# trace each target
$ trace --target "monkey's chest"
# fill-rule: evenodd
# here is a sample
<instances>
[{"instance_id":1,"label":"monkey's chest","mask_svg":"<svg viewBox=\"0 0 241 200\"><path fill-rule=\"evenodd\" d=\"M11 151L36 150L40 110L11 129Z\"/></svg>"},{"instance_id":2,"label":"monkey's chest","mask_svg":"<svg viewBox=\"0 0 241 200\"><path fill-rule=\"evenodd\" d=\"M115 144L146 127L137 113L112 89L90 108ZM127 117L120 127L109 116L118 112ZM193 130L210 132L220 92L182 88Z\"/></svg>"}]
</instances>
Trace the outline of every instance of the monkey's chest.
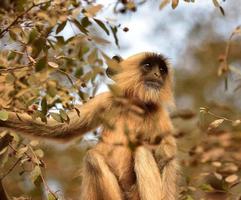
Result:
<instances>
[{"instance_id":1,"label":"monkey's chest","mask_svg":"<svg viewBox=\"0 0 241 200\"><path fill-rule=\"evenodd\" d=\"M140 145L144 144L149 143L156 137L162 134L162 129L158 122L159 122L159 120L147 119L139 118L137 117L133 119L133 117L122 117L124 118L119 118L113 122L114 126L115 127L111 130L103 128L102 139L103 141L109 144L116 145L122 145L127 146L136 145Z\"/></svg>"}]
</instances>

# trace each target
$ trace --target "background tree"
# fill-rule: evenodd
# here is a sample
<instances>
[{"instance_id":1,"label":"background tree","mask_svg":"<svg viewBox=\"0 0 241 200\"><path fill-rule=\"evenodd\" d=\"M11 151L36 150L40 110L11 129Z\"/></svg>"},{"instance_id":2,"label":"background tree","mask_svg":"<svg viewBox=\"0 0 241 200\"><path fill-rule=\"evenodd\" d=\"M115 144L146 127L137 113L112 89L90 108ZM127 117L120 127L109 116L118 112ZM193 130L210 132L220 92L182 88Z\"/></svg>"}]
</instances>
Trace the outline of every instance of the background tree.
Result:
<instances>
[{"instance_id":1,"label":"background tree","mask_svg":"<svg viewBox=\"0 0 241 200\"><path fill-rule=\"evenodd\" d=\"M240 125L240 55L240 27L238 27L241 18L239 5L239 1L232 2L210 1L203 10L198 1L188 1L166 0L157 2L137 1L96 1L78 0L64 1L52 0L48 1L32 0L5 0L0 2L0 120L6 120L8 116L8 111L27 113L34 118L39 118L45 123L50 116L60 123L68 123L69 118L65 111L74 109L79 114L78 109L74 105L83 103L105 89L105 85L111 81L105 75L105 67L115 65L110 58L113 54L129 55L136 51L146 50L153 46L151 50L162 52L170 57L175 69L175 86L177 109L172 115L177 128L176 137L178 137L182 177L180 195L180 199L225 199L230 198L239 199L241 191L240 179L241 157L240 140L241 136ZM21 199L77 199L79 193L81 161L85 151L94 144L98 138L98 134L67 144L58 144L46 141L30 140L20 137L14 133L2 132L0 136L0 177L10 198ZM132 20L146 26L131 25ZM3 197L3 189L0 185L0 193ZM150 39L145 43L146 38ZM136 43L135 38L139 39Z\"/></svg>"}]
</instances>

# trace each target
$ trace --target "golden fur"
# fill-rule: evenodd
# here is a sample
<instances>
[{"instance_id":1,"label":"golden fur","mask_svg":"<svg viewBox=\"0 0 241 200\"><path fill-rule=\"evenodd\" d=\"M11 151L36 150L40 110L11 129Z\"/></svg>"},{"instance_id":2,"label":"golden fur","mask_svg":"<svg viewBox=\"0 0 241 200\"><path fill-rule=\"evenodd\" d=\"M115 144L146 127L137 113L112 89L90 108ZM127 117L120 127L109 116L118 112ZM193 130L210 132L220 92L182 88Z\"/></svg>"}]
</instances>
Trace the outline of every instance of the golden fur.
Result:
<instances>
[{"instance_id":1,"label":"golden fur","mask_svg":"<svg viewBox=\"0 0 241 200\"><path fill-rule=\"evenodd\" d=\"M14 113L11 113L8 121L4 122L0 122L0 129L10 129L25 134L43 137L66 140L83 134L100 126L102 127L102 132L100 142L92 149L88 151L84 159L83 178L81 189L81 199L88 200L175 200L177 192L176 189L177 169L176 154L176 143L174 138L171 134L173 131L173 127L167 111L166 106L173 103L172 88L172 72L168 65L168 74L163 85L159 90L149 89L145 87L140 70L140 62L148 56L152 56L152 53L140 53L120 62L120 72L112 77L121 93L117 95L108 92L99 95L79 107L80 112L80 116L76 118L76 112L69 113L70 120L70 124L59 124L50 119L46 125L39 121L33 121L28 115L20 115L21 120L18 119Z\"/></svg>"}]
</instances>

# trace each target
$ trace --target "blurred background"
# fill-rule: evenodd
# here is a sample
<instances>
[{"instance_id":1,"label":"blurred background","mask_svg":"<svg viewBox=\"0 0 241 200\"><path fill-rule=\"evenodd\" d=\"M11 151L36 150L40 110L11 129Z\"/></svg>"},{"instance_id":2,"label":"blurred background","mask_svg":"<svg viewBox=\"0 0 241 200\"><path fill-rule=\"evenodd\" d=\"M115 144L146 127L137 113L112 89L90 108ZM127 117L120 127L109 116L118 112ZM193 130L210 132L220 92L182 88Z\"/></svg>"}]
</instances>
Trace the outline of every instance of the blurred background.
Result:
<instances>
[{"instance_id":1,"label":"blurred background","mask_svg":"<svg viewBox=\"0 0 241 200\"><path fill-rule=\"evenodd\" d=\"M40 86L33 81L26 86L38 88L37 94L27 94L25 98L39 97L23 107L22 101L16 103L13 97L17 98L24 94L23 88L17 89L14 94L9 94L12 90L13 78L21 80L21 75L16 72L6 73L6 69L20 63L24 64L30 57L9 59L10 53L16 51L14 56L19 56L19 51L25 53L18 38L18 29L0 36L0 70L0 108L7 110L19 110L26 113L33 104L43 108L43 97L47 97L47 103L58 105L48 107L48 111L62 109L72 109L71 105L88 99L88 97L108 90L108 84L113 82L102 74L90 78L86 78L90 68L99 71L108 65L108 59L117 54L125 58L136 53L144 51L152 51L160 53L166 56L173 67L175 72L175 94L176 108L171 109L176 131L175 135L178 139L181 182L179 199L188 200L197 199L241 199L240 171L241 167L241 99L241 31L239 27L241 23L241 1L206 1L196 0L195 2L181 1L174 10L169 1L133 1L133 5L125 1L99 0L100 1L84 1L69 13L65 10L72 2L60 2L51 8L56 10L60 6L59 12L42 10L40 15L37 10L32 10L32 14L39 17L32 21L26 16L20 24L35 24L22 29L28 33L28 38L39 19L47 21L50 27L56 30L54 36L51 32L45 37L50 40L54 37L53 41L55 48L48 50L49 58L48 67L58 68L75 76L71 77L55 72L42 72L41 53L34 55L34 45L39 45L39 41L27 44L32 45L31 56L37 62L36 77L40 81L47 76L56 81ZM36 173L28 166L18 164L2 181L10 197L29 198L36 200L51 198L49 190L54 192L59 199L78 199L81 180L81 162L85 151L98 141L98 137L92 134L82 139L65 144L60 144L50 141L34 141L32 147L38 150L38 158L44 162L43 175L49 188L46 191L46 184L35 186L32 182L36 183ZM16 9L22 5L29 6L30 4L20 1L4 1L0 3L2 15L0 19L1 31L22 12L28 7ZM9 149L1 148L2 175L6 174L17 159ZM81 20L86 16L92 20L96 18L105 23L89 27ZM79 91L72 86L67 79L73 79L77 87L84 83L77 78L84 76L86 87ZM15 142L20 145L15 148L24 148L30 141L22 140L14 133ZM55 101L48 89L59 95L61 101ZM81 28L87 29L96 36L87 36ZM59 55L68 57L64 61L56 59ZM77 24L71 17L75 18L81 22L82 27ZM106 55L104 62L100 55ZM70 19L64 26L65 18ZM87 12L83 12L82 8L86 8ZM167 4L160 8L163 2ZM100 4L101 8L97 9Z\"/></svg>"}]
</instances>

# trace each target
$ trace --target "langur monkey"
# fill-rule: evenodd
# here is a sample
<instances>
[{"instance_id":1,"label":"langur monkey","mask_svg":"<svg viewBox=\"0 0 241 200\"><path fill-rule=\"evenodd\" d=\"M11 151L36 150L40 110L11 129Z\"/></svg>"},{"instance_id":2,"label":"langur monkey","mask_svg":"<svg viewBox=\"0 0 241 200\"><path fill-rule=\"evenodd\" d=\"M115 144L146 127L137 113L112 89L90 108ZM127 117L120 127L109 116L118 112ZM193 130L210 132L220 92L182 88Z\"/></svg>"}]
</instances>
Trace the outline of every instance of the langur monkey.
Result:
<instances>
[{"instance_id":1,"label":"langur monkey","mask_svg":"<svg viewBox=\"0 0 241 200\"><path fill-rule=\"evenodd\" d=\"M12 130L24 134L41 137L57 139L65 141L95 129L101 127L101 137L99 143L93 148L86 153L83 165L83 174L80 198L82 200L175 200L177 195L176 187L177 171L178 167L176 159L176 143L174 137L172 136L173 128L167 109L168 104L173 104L172 85L172 71L167 61L161 54L146 52L134 55L124 60L119 60L119 67L111 77L115 82L114 86L118 88L117 93L109 92L103 93L95 97L79 107L80 114L79 116L74 112L68 113L70 120L69 124L60 124L50 118L46 124L37 120L33 120L29 115L10 113L8 121L0 121L0 130Z\"/></svg>"}]
</instances>

